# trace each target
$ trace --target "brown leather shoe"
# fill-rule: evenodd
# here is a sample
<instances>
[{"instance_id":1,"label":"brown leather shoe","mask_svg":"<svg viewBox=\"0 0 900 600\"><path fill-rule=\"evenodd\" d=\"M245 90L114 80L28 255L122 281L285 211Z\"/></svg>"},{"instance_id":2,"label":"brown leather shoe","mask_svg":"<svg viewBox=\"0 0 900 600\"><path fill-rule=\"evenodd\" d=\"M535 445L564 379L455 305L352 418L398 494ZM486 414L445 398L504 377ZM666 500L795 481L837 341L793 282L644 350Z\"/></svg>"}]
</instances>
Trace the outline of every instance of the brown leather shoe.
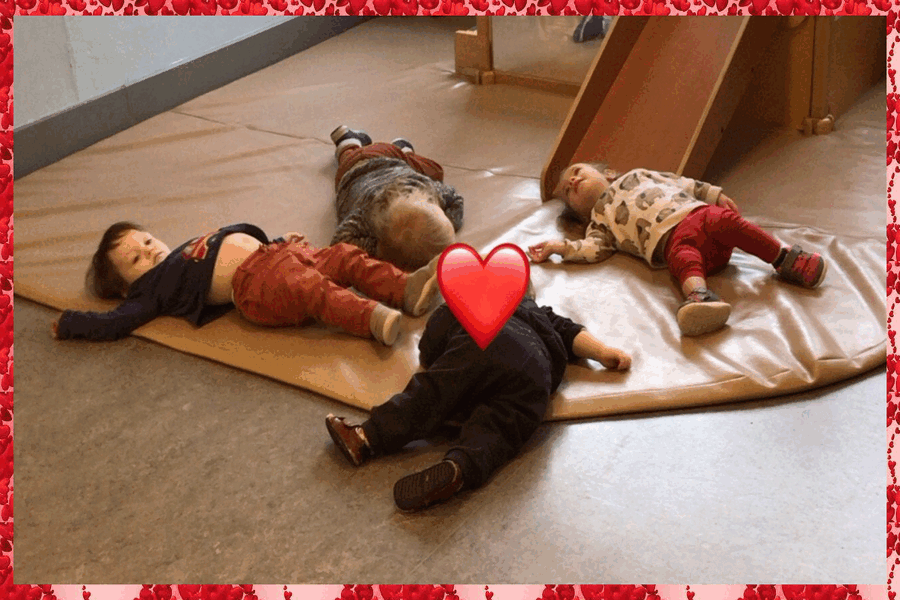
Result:
<instances>
[{"instance_id":1,"label":"brown leather shoe","mask_svg":"<svg viewBox=\"0 0 900 600\"><path fill-rule=\"evenodd\" d=\"M373 452L364 437L360 426L347 424L343 418L330 414L326 418L326 427L334 442L351 464L358 466L373 456Z\"/></svg>"},{"instance_id":2,"label":"brown leather shoe","mask_svg":"<svg viewBox=\"0 0 900 600\"><path fill-rule=\"evenodd\" d=\"M451 460L446 459L429 468L396 481L394 488L394 497L397 507L405 511L410 511L423 509L433 504L444 501L452 497L462 489L464 483L461 469L457 463Z\"/></svg>"}]
</instances>

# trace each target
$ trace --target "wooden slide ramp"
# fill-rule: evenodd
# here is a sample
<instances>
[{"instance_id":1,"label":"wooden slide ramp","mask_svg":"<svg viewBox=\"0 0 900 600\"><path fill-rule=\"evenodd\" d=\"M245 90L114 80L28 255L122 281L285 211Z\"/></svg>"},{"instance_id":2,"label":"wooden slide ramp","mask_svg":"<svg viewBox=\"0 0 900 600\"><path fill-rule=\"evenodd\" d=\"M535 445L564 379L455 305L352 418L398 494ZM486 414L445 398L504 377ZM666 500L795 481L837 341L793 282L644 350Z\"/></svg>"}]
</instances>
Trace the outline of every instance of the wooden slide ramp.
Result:
<instances>
[{"instance_id":1,"label":"wooden slide ramp","mask_svg":"<svg viewBox=\"0 0 900 600\"><path fill-rule=\"evenodd\" d=\"M584 81L542 174L542 198L548 201L561 171L572 162L601 161L620 171L638 167L674 172L696 178L701 176L753 73L754 68L778 26L778 18L726 17L707 18L659 17L631 17L616 19Z\"/></svg>"}]
</instances>

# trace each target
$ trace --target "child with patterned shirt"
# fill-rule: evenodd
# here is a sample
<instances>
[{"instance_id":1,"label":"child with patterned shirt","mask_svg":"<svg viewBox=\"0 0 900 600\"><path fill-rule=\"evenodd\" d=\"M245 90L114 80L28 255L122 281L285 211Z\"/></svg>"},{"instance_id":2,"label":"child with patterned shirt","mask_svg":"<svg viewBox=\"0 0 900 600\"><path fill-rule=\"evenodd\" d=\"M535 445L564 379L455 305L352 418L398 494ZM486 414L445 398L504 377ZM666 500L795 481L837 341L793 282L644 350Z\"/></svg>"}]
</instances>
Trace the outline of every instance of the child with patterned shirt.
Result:
<instances>
[{"instance_id":1,"label":"child with patterned shirt","mask_svg":"<svg viewBox=\"0 0 900 600\"><path fill-rule=\"evenodd\" d=\"M530 259L536 263L544 262L553 254L560 254L564 261L586 263L600 262L620 250L642 258L653 268L668 268L680 285L686 300L677 308L677 322L683 335L694 336L716 331L724 326L732 307L707 288L706 277L725 268L735 247L772 264L781 279L810 289L822 284L827 266L821 254L804 252L798 245L787 247L759 227L742 218L734 201L723 193L721 187L674 174L636 168L620 176L610 169L601 173L598 165L575 163L563 172L553 194L565 201L569 215L587 224L584 240L546 241L529 247Z\"/></svg>"},{"instance_id":2,"label":"child with patterned shirt","mask_svg":"<svg viewBox=\"0 0 900 600\"><path fill-rule=\"evenodd\" d=\"M394 343L399 332L400 313L381 301L415 316L423 315L438 292L434 262L409 275L389 264L369 257L363 250L345 243L318 249L303 241L304 236L294 232L272 242L260 228L247 224L230 225L191 240L172 250L136 223L120 222L108 227L95 253L87 275L88 286L99 298L124 298L124 302L109 312L65 311L51 329L58 339L79 338L94 340L112 340L120 338L160 315L183 317L199 327L219 317L235 305L243 317L256 324L271 326L299 325L314 318L361 337L371 337L388 346ZM346 287L354 286L370 298L363 298Z\"/></svg>"}]
</instances>

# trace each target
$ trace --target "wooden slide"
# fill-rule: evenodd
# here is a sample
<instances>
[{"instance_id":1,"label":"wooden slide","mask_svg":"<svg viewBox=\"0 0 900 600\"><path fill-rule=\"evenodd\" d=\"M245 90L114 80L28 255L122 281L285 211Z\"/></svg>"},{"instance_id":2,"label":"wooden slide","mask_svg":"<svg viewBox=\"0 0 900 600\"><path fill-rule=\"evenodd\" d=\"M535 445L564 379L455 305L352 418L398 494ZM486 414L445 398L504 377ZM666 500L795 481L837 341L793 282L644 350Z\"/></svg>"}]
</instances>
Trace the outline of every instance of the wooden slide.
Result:
<instances>
[{"instance_id":1,"label":"wooden slide","mask_svg":"<svg viewBox=\"0 0 900 600\"><path fill-rule=\"evenodd\" d=\"M753 73L754 68L778 26L778 19L745 17L713 18L630 17L616 19L585 79L542 174L542 199L549 200L561 170L573 162L600 161L619 171L639 167L674 172L697 178L701 176Z\"/></svg>"}]
</instances>

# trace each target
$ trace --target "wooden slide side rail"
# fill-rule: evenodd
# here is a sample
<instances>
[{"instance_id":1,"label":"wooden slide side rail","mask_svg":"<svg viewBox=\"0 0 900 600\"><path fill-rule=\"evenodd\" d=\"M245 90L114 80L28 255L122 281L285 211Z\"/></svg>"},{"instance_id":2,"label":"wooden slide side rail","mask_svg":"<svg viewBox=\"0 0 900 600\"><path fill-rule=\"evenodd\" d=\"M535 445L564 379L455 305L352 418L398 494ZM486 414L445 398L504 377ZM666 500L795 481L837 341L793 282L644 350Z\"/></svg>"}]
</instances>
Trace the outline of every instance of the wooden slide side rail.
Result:
<instances>
[{"instance_id":1,"label":"wooden slide side rail","mask_svg":"<svg viewBox=\"0 0 900 600\"><path fill-rule=\"evenodd\" d=\"M542 172L541 185L542 198L548 201L561 171L571 162L602 161L619 170L641 166L699 177L709 160L752 75L753 68L777 26L777 20L746 17L716 20L668 19L661 17L616 19L597 56L562 129L552 153Z\"/></svg>"}]
</instances>

